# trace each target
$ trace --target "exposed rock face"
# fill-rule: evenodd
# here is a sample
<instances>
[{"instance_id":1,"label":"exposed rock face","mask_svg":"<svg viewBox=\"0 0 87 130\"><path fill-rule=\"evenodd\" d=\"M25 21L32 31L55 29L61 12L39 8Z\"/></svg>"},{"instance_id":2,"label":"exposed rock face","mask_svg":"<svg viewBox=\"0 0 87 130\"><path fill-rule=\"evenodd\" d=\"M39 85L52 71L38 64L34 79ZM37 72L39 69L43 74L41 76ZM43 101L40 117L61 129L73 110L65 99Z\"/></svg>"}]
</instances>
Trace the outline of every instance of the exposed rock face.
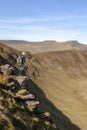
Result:
<instances>
[{"instance_id":1,"label":"exposed rock face","mask_svg":"<svg viewBox=\"0 0 87 130\"><path fill-rule=\"evenodd\" d=\"M25 95L19 95L19 97L23 100L34 100L36 97L37 96L31 93L29 93Z\"/></svg>"},{"instance_id":2,"label":"exposed rock face","mask_svg":"<svg viewBox=\"0 0 87 130\"><path fill-rule=\"evenodd\" d=\"M33 112L38 106L39 105L39 101L31 100L33 101L26 101L26 105L27 105L30 111L31 108Z\"/></svg>"},{"instance_id":3,"label":"exposed rock face","mask_svg":"<svg viewBox=\"0 0 87 130\"><path fill-rule=\"evenodd\" d=\"M42 117L44 120L49 122L52 123L52 118L50 113L48 112L44 112Z\"/></svg>"},{"instance_id":4,"label":"exposed rock face","mask_svg":"<svg viewBox=\"0 0 87 130\"><path fill-rule=\"evenodd\" d=\"M23 79L27 79L28 81L28 77L24 77L20 76L22 77L16 77L17 78L9 77L8 79L5 84L6 85L1 85L0 83L0 102L1 104L0 108L1 112L0 114L4 113L4 117L6 113L7 116L8 114L8 116L4 118L3 119L7 118L6 119L6 121L8 121L6 125L7 125L2 127L2 124L0 124L0 128L4 130L5 127L8 128L5 130L9 130L11 126L12 128L12 130L15 130L13 129L14 127L18 130L22 130L23 129L27 130L27 128L30 129L30 128L40 130L47 128L49 130L52 128L54 129L52 130L60 130L56 128L52 125L54 125L52 121L51 123L51 118L50 114L47 114L47 112L43 114L43 113L39 111L38 107L40 104L39 100L37 98L38 95L35 94L31 92L27 91L27 89L25 86L25 89L20 86L19 82L22 83ZM28 116L31 116L31 121L30 121L29 117L28 117L30 125L31 125L32 121L33 122L32 127L30 127L28 126L27 121L28 121L26 116L25 111L26 111ZM17 123L21 123L21 126L19 127L15 126L15 122ZM20 95L19 91L22 90L26 90L24 93L24 94L21 93ZM42 120L40 121L44 123L40 123L39 119L40 120ZM17 97L16 94L19 93L19 94ZM9 114L8 112L8 108L10 112ZM1 119L0 123L3 123ZM18 78L18 82L16 79ZM6 127L8 126L8 123L9 125L9 127ZM13 114L10 113L13 112ZM22 114L22 115L19 114L23 113ZM29 115L28 115L29 113L31 114ZM5 105L5 110L4 108ZM39 122L39 127L38 125ZM1 90L2 88L2 92ZM5 103L4 101L5 99ZM28 113L27 111L29 111ZM48 127L49 125L49 129ZM10 93L7 93L8 92Z\"/></svg>"},{"instance_id":5,"label":"exposed rock face","mask_svg":"<svg viewBox=\"0 0 87 130\"><path fill-rule=\"evenodd\" d=\"M26 82L30 79L26 76L17 76L16 79L19 83L21 85L24 83L22 82Z\"/></svg>"},{"instance_id":6,"label":"exposed rock face","mask_svg":"<svg viewBox=\"0 0 87 130\"><path fill-rule=\"evenodd\" d=\"M13 67L8 64L4 64L6 65L1 65L0 69L1 67L1 71L3 74L7 74L10 75L15 73L15 71Z\"/></svg>"},{"instance_id":7,"label":"exposed rock face","mask_svg":"<svg viewBox=\"0 0 87 130\"><path fill-rule=\"evenodd\" d=\"M32 129L42 130L47 128L49 130L51 129L47 127L43 119L41 118L42 112L39 108L38 110L38 106L40 106L40 103L37 97L38 97L38 93L33 93L33 89L32 91L29 91L29 87L31 87L35 84L33 82L33 85L28 83L29 79L27 76L21 76L17 75L18 68L16 63L16 59L21 52L19 52L15 50L0 43L0 73L3 75L0 75L0 130L21 130L28 130ZM34 70L31 69L29 64L30 78L31 76L34 78L38 75L38 71L37 67L34 67L33 63L38 63L38 61L29 53L27 53L27 56L28 64L30 63L32 68L34 68ZM2 119L3 114L6 120L3 124L3 117ZM49 126L50 126L54 127L50 124ZM9 127L6 127L8 126L9 124ZM13 74L14 71L14 76ZM30 61L31 59L31 63ZM6 122L7 120L7 124ZM33 125L32 123L33 121ZM5 126L6 124L7 126ZM57 130L56 128L55 130Z\"/></svg>"}]
</instances>

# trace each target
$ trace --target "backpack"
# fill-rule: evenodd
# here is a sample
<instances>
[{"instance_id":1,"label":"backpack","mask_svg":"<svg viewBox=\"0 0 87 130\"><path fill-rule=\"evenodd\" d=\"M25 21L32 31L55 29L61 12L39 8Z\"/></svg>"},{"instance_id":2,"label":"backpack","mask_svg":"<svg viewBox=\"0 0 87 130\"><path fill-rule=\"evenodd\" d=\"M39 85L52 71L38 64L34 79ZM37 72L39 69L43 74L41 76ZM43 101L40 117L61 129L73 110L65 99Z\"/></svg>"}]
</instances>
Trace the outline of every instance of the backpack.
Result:
<instances>
[{"instance_id":1,"label":"backpack","mask_svg":"<svg viewBox=\"0 0 87 130\"><path fill-rule=\"evenodd\" d=\"M20 55L17 59L17 62L18 66L22 66L23 62L22 64L22 57Z\"/></svg>"},{"instance_id":2,"label":"backpack","mask_svg":"<svg viewBox=\"0 0 87 130\"><path fill-rule=\"evenodd\" d=\"M26 57L24 56L22 56L22 62L24 65L26 61Z\"/></svg>"}]
</instances>

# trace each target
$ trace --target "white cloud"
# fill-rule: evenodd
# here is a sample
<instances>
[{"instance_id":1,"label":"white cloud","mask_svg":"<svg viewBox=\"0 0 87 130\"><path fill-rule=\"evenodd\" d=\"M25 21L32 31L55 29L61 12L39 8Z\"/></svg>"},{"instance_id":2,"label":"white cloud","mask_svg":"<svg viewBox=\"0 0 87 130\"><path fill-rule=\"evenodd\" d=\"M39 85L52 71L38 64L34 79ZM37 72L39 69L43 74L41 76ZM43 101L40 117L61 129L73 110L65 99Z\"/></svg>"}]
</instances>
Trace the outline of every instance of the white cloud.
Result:
<instances>
[{"instance_id":1,"label":"white cloud","mask_svg":"<svg viewBox=\"0 0 87 130\"><path fill-rule=\"evenodd\" d=\"M55 16L51 17L45 16L46 17L30 18L22 18L4 19L0 19L0 35L0 39L9 39L22 40L35 41L52 40L64 41L67 40L78 40L83 41L85 39L86 42L86 36L82 30L75 28L78 24L78 27L82 26L86 26L87 25L86 23L82 23L79 19L84 16L80 16L76 17L74 16L70 16L62 17L64 16L59 17ZM84 17L85 19L87 18L85 17ZM62 25L61 22L61 20L62 21ZM56 25L55 23L56 21ZM75 21L76 20L78 21ZM61 27L60 25L61 24Z\"/></svg>"},{"instance_id":2,"label":"white cloud","mask_svg":"<svg viewBox=\"0 0 87 130\"><path fill-rule=\"evenodd\" d=\"M23 32L11 34L6 35L8 34L4 34L0 35L0 40L1 38L4 39L2 38L7 39L11 39L12 40L13 39L18 40L16 39L21 40L36 41L51 40L56 40L60 41L72 39L75 39L77 35L77 33L72 31L62 30L55 30L48 29L44 30L40 30L33 33L32 31L32 33L30 32L26 33L25 31L23 34Z\"/></svg>"},{"instance_id":3,"label":"white cloud","mask_svg":"<svg viewBox=\"0 0 87 130\"><path fill-rule=\"evenodd\" d=\"M0 29L4 30L2 29L11 30L18 30L16 31L21 30L42 30L46 28L46 26L36 25L26 25L22 26L14 25L16 26L10 25L4 25L0 24Z\"/></svg>"},{"instance_id":4,"label":"white cloud","mask_svg":"<svg viewBox=\"0 0 87 130\"><path fill-rule=\"evenodd\" d=\"M50 16L36 17L32 18L34 17L25 17L15 18L9 19L11 18L4 19L0 19L0 23L9 23L7 24L16 23L23 23L36 22L45 22L49 21L47 22L52 21L61 21L68 20L72 20L83 19L81 18L87 19L87 16L81 15L82 16L78 15L79 16L71 15L73 16L69 15L70 16Z\"/></svg>"}]
</instances>

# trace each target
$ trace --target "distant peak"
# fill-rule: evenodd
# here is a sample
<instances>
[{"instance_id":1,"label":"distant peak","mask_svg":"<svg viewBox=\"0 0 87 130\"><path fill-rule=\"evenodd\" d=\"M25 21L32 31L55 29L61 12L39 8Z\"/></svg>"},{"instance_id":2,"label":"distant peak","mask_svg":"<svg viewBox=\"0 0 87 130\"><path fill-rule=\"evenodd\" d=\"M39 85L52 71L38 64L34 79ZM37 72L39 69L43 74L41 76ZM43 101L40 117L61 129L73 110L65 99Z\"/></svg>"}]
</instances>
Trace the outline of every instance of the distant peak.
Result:
<instances>
[{"instance_id":1,"label":"distant peak","mask_svg":"<svg viewBox=\"0 0 87 130\"><path fill-rule=\"evenodd\" d=\"M76 43L80 43L76 40L73 40L69 41L66 42Z\"/></svg>"},{"instance_id":2,"label":"distant peak","mask_svg":"<svg viewBox=\"0 0 87 130\"><path fill-rule=\"evenodd\" d=\"M68 44L69 42L71 46L74 47L81 45L80 44L77 40L73 40L71 41L67 41Z\"/></svg>"},{"instance_id":3,"label":"distant peak","mask_svg":"<svg viewBox=\"0 0 87 130\"><path fill-rule=\"evenodd\" d=\"M71 43L72 47L75 47L80 45L78 41L72 41Z\"/></svg>"},{"instance_id":4,"label":"distant peak","mask_svg":"<svg viewBox=\"0 0 87 130\"><path fill-rule=\"evenodd\" d=\"M48 42L52 43L53 42L57 42L54 40L46 40L42 42L48 43Z\"/></svg>"},{"instance_id":5,"label":"distant peak","mask_svg":"<svg viewBox=\"0 0 87 130\"><path fill-rule=\"evenodd\" d=\"M76 40L72 40L74 41L70 41L73 43L80 43Z\"/></svg>"}]
</instances>

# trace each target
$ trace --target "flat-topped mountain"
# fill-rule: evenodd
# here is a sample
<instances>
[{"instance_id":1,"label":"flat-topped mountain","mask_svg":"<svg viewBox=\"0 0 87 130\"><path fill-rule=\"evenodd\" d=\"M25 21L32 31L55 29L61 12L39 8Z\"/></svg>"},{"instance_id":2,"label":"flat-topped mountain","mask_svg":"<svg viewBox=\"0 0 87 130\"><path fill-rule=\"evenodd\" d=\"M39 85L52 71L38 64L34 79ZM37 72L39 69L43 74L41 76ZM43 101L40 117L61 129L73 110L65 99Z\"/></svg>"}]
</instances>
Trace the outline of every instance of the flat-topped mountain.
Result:
<instances>
[{"instance_id":1,"label":"flat-topped mountain","mask_svg":"<svg viewBox=\"0 0 87 130\"><path fill-rule=\"evenodd\" d=\"M10 40L12 41L8 40L4 41L6 40L4 40L0 42L3 42L1 43L7 44L7 45L12 47L18 50L23 51L28 51L32 53L37 53L46 52L55 51L68 50L72 49L83 50L87 50L87 46L78 42L79 41L72 41L60 42L48 40L49 41L38 42L34 42L22 41L18 40L20 41L14 40Z\"/></svg>"}]
</instances>

